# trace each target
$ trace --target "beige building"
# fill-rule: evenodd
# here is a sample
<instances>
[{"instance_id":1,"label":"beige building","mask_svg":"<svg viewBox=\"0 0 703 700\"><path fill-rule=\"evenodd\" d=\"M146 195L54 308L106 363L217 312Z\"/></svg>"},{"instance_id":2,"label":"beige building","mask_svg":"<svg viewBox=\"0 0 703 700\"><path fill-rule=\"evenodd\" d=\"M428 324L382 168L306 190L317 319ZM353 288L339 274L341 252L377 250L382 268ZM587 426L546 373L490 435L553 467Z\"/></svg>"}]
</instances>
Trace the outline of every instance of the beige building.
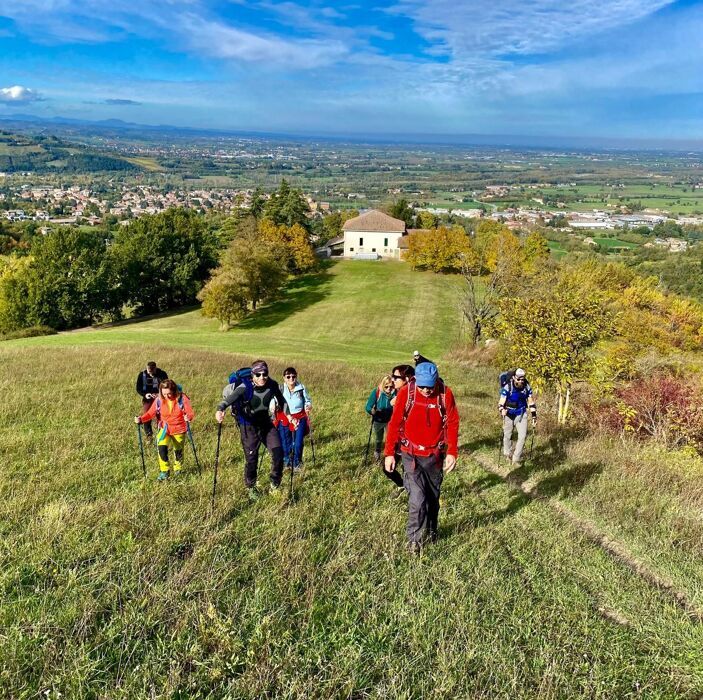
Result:
<instances>
[{"instance_id":1,"label":"beige building","mask_svg":"<svg viewBox=\"0 0 703 700\"><path fill-rule=\"evenodd\" d=\"M397 219L377 210L371 210L345 222L343 226L344 238L343 257L348 258L389 258L398 259L400 255L399 241L404 235L406 231L406 226L404 221Z\"/></svg>"}]
</instances>

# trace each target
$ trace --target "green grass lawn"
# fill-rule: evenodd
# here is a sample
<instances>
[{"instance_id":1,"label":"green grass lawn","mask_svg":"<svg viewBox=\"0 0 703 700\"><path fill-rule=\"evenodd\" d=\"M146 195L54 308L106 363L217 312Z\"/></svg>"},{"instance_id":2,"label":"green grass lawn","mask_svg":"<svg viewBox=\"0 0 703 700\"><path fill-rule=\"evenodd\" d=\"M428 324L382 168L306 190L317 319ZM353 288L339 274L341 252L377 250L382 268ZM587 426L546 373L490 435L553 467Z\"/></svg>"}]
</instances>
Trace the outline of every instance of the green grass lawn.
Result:
<instances>
[{"instance_id":1,"label":"green grass lawn","mask_svg":"<svg viewBox=\"0 0 703 700\"><path fill-rule=\"evenodd\" d=\"M457 278L413 273L403 264L345 262L293 286L288 297L226 334L195 311L112 328L0 343L0 390L4 397L0 439L0 696L11 698L674 698L699 696L703 687L703 625L689 620L669 596L659 592L579 534L543 502L529 500L483 470L470 456L474 452L496 459L495 369L455 364L451 351L458 341ZM680 453L669 454L553 428L542 403L543 424L533 455L517 476L538 484L542 494L588 517L702 605L703 461ZM439 542L413 560L404 551L405 501L390 501L390 485L376 466L361 466L368 426L362 405L382 372L417 348L438 360L443 374L456 391L462 417L460 466L444 482ZM251 505L243 493L241 448L231 421L224 428L216 509L209 510L216 431L212 414L228 372L256 355L270 359L274 377L291 361L310 390L315 404L315 465L307 446L305 475L296 479L296 500L266 498ZM183 481L157 485L154 449L147 450L149 480L143 480L132 416L140 406L133 382L144 361L153 357L187 388L196 412L194 431L205 473L197 474L189 454ZM260 478L266 483L267 457Z\"/></svg>"}]
</instances>

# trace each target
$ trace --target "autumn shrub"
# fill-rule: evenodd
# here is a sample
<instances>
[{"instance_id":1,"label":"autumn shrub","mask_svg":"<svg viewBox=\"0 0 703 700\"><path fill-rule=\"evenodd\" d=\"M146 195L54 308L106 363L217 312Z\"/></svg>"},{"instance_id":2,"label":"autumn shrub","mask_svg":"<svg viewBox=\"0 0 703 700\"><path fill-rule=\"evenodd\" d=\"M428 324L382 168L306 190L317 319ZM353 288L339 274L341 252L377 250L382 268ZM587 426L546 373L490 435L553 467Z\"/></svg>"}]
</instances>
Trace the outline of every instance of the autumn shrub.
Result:
<instances>
[{"instance_id":1,"label":"autumn shrub","mask_svg":"<svg viewBox=\"0 0 703 700\"><path fill-rule=\"evenodd\" d=\"M647 378L631 382L615 390L612 398L592 409L597 411L597 422L604 428L622 435L629 435L642 439L651 439L668 447L690 445L703 453L703 414L699 410L701 386L690 377L677 377L670 374L654 374Z\"/></svg>"}]
</instances>

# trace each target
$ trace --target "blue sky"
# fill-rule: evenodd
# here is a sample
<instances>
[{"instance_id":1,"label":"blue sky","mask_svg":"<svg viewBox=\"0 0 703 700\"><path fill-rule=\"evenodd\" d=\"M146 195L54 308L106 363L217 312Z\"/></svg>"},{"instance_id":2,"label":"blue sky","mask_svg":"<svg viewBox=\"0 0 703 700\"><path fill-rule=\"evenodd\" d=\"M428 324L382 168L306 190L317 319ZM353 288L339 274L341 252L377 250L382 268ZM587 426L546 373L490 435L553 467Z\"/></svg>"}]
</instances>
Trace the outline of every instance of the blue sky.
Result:
<instances>
[{"instance_id":1,"label":"blue sky","mask_svg":"<svg viewBox=\"0 0 703 700\"><path fill-rule=\"evenodd\" d=\"M362 0L337 3L261 0L0 0L0 115L18 113L93 119L117 118L138 123L314 134L494 134L703 139L703 2L656 0L401 0L385 3Z\"/></svg>"}]
</instances>

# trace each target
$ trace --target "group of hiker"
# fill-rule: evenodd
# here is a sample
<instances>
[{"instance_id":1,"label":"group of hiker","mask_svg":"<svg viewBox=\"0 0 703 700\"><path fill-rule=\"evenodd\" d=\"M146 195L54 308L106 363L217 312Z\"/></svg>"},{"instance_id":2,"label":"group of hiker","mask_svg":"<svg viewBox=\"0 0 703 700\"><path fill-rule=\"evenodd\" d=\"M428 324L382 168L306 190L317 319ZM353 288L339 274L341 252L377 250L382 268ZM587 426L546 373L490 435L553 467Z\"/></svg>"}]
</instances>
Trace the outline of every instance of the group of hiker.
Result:
<instances>
[{"instance_id":1,"label":"group of hiker","mask_svg":"<svg viewBox=\"0 0 703 700\"><path fill-rule=\"evenodd\" d=\"M453 393L439 375L437 365L416 351L413 355L415 365L397 364L370 393L365 407L371 419L365 458L366 462L372 436L374 440L374 460L394 485L393 498L408 495L407 539L409 551L417 555L425 543L437 540L441 487L444 476L455 468L458 452L459 415ZM228 408L238 427L245 460L244 479L249 498L254 502L262 496L257 483L260 448L270 453L270 495L280 494L284 468L299 472L303 465L304 438L310 433L312 399L294 367L285 368L281 386L270 375L267 363L259 358L248 367L232 372L214 415L220 430ZM147 440L153 440L152 419L157 421L156 443L158 454L160 482L179 474L182 468L186 437L190 438L197 459L190 427L195 415L187 395L155 362L149 362L137 379L136 388L142 399L142 414L134 417L139 429L143 425ZM528 412L534 424L536 420L536 405L524 370L520 368L500 376L499 410L503 421L502 453L516 465L521 461L527 434ZM512 435L515 428L518 441L513 446ZM169 460L169 448L173 449L173 467Z\"/></svg>"}]
</instances>

